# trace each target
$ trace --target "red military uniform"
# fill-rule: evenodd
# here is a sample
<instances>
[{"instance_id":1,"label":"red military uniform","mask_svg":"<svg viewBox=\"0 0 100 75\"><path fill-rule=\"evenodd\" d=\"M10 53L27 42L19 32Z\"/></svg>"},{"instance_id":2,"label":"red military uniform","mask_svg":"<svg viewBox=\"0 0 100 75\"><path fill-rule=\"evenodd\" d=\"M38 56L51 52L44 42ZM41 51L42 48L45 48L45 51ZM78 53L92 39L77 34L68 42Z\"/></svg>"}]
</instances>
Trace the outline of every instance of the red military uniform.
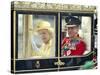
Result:
<instances>
[{"instance_id":1,"label":"red military uniform","mask_svg":"<svg viewBox=\"0 0 100 75\"><path fill-rule=\"evenodd\" d=\"M78 36L76 37L78 38L70 39L69 37L65 37L62 42L62 45L61 45L63 53L63 56L68 56L79 55L83 55L83 53L84 53L86 49L86 45L84 41Z\"/></svg>"}]
</instances>

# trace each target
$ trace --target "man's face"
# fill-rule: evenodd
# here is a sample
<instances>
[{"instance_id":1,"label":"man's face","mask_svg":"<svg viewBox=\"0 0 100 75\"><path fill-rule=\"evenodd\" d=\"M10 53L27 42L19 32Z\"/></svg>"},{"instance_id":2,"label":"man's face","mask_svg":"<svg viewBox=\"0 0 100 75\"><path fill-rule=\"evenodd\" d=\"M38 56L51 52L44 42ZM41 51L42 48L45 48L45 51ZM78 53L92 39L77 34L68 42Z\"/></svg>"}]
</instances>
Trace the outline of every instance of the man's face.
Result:
<instances>
[{"instance_id":1,"label":"man's face","mask_svg":"<svg viewBox=\"0 0 100 75\"><path fill-rule=\"evenodd\" d=\"M43 29L38 31L40 36L44 43L48 43L48 42L50 39L50 35L47 29Z\"/></svg>"},{"instance_id":2,"label":"man's face","mask_svg":"<svg viewBox=\"0 0 100 75\"><path fill-rule=\"evenodd\" d=\"M68 27L68 33L69 37L73 38L74 37L78 34L78 32L79 28L76 26L72 26L74 27Z\"/></svg>"}]
</instances>

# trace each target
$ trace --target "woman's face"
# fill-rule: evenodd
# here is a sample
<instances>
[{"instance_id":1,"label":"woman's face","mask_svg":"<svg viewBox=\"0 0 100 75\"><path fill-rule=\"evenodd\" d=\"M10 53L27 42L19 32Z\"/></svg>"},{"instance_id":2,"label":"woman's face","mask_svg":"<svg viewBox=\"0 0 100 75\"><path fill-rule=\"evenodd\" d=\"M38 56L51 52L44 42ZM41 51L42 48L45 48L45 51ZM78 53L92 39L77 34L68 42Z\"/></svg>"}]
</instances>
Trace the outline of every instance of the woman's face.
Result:
<instances>
[{"instance_id":1,"label":"woman's face","mask_svg":"<svg viewBox=\"0 0 100 75\"><path fill-rule=\"evenodd\" d=\"M44 43L48 43L48 42L50 39L50 35L47 29L42 29L38 31L40 36Z\"/></svg>"},{"instance_id":2,"label":"woman's face","mask_svg":"<svg viewBox=\"0 0 100 75\"><path fill-rule=\"evenodd\" d=\"M69 37L73 38L74 37L78 34L79 28L76 26L72 27L68 27L68 33Z\"/></svg>"}]
</instances>

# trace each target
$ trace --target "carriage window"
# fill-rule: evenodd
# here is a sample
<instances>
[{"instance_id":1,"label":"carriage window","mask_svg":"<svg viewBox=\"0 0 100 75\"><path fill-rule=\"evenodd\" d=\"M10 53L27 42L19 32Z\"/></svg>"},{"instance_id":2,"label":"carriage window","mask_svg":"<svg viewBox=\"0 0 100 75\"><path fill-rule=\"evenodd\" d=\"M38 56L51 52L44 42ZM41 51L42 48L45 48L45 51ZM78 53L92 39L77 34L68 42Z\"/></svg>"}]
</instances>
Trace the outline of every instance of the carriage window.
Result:
<instances>
[{"instance_id":1,"label":"carriage window","mask_svg":"<svg viewBox=\"0 0 100 75\"><path fill-rule=\"evenodd\" d=\"M55 16L53 15L39 15L35 14L37 15L33 14L34 15L28 14L18 14L18 58L39 58L43 57L41 58L55 57L55 34L54 36L55 31L55 27L56 23L55 20Z\"/></svg>"},{"instance_id":2,"label":"carriage window","mask_svg":"<svg viewBox=\"0 0 100 75\"><path fill-rule=\"evenodd\" d=\"M91 17L87 16L73 16L69 15L71 16L62 16L61 25L62 29L61 27L61 56L80 56L88 54L90 51L91 53L91 23L92 25L91 21Z\"/></svg>"}]
</instances>

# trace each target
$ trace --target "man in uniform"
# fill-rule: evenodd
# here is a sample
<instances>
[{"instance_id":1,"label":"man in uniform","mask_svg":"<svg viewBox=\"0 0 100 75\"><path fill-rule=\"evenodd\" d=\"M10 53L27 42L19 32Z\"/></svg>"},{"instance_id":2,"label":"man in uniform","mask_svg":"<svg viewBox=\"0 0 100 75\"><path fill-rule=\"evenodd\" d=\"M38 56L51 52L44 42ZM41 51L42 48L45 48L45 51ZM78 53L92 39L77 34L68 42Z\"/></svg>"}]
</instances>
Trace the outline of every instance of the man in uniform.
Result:
<instances>
[{"instance_id":1,"label":"man in uniform","mask_svg":"<svg viewBox=\"0 0 100 75\"><path fill-rule=\"evenodd\" d=\"M83 55L83 53L84 53L86 49L86 45L82 38L80 37L78 33L80 24L81 24L81 21L79 20L80 19L73 16L68 16L65 18L65 22L68 24L66 24L67 30L69 37L65 37L62 41L61 47L62 51L62 55L65 56L70 56L79 55Z\"/></svg>"}]
</instances>

